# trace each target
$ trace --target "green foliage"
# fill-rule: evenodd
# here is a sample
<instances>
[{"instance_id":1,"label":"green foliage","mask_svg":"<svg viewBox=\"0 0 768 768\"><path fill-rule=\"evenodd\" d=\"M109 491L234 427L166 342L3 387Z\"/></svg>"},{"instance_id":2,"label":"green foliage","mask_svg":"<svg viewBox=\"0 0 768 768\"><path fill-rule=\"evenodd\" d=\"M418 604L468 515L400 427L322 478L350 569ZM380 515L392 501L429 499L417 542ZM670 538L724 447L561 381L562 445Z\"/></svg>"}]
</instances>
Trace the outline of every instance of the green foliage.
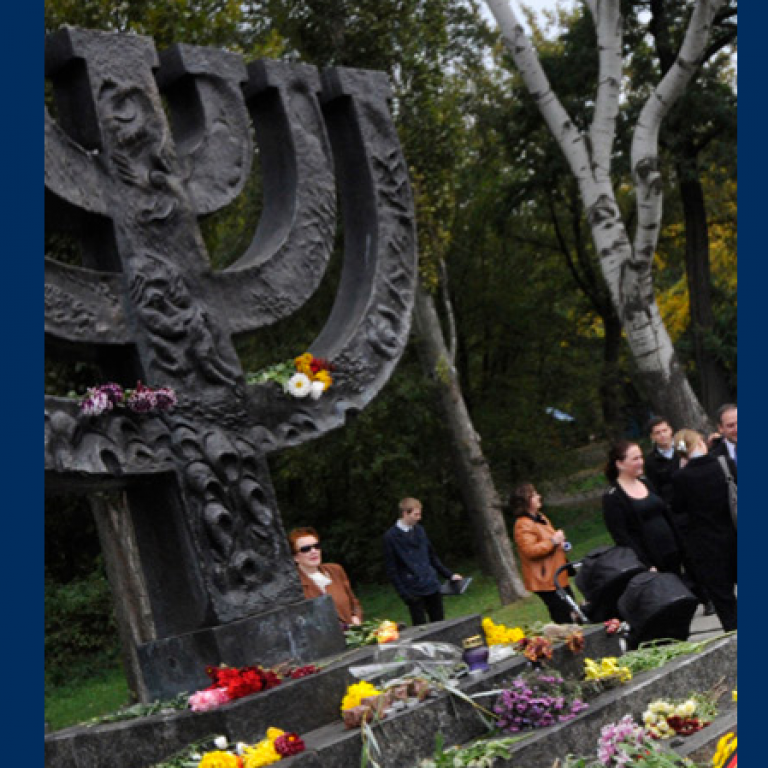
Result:
<instances>
[{"instance_id":1,"label":"green foliage","mask_svg":"<svg viewBox=\"0 0 768 768\"><path fill-rule=\"evenodd\" d=\"M98 570L67 584L59 584L46 577L45 588L45 636L46 682L53 685L60 685L103 665L107 665L118 656L118 637L112 609L112 599L108 584L102 572Z\"/></svg>"},{"instance_id":2,"label":"green foliage","mask_svg":"<svg viewBox=\"0 0 768 768\"><path fill-rule=\"evenodd\" d=\"M436 738L435 753L433 757L420 761L418 768L492 768L497 758L507 759L511 757L510 747L522 738L523 736L488 739L480 739L467 746L455 746L444 749L444 737L439 732Z\"/></svg>"}]
</instances>

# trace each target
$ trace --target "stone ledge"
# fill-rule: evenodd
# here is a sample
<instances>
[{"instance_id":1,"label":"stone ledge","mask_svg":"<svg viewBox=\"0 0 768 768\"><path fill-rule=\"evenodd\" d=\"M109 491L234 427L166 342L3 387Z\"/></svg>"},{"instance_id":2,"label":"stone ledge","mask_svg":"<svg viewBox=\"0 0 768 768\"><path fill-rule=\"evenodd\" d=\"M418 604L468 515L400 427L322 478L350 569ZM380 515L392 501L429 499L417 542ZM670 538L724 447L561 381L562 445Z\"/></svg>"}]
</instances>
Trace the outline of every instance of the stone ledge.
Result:
<instances>
[{"instance_id":1,"label":"stone ledge","mask_svg":"<svg viewBox=\"0 0 768 768\"><path fill-rule=\"evenodd\" d=\"M590 708L571 721L533 732L513 748L511 760L498 759L493 768L551 768L554 759L593 750L603 726L631 713L638 720L651 700L662 697L682 697L694 690L705 690L723 678L736 680L736 635L714 642L701 653L681 658L661 668L640 674L630 683L602 694L590 702ZM472 706L446 693L437 698L386 718L375 725L374 733L383 753L377 758L383 768L406 768L433 754L436 734L442 732L446 746L465 743L485 734L487 730ZM340 723L332 723L310 733L302 734L308 751L294 758L285 768L356 768L360 763L362 744L359 730L345 730ZM559 646L552 665L561 672L573 666L580 666L585 656L596 657L618 655L617 641L606 636L601 626L585 632L587 643L584 653L574 656ZM494 666L483 675L463 680L459 688L465 693L472 694L501 687L526 668L526 661L517 657Z\"/></svg>"},{"instance_id":2,"label":"stone ledge","mask_svg":"<svg viewBox=\"0 0 768 768\"><path fill-rule=\"evenodd\" d=\"M582 754L595 748L602 727L630 713L638 722L650 701L659 698L679 698L697 690L707 690L722 679L736 681L737 663L737 635L713 642L700 653L683 657L660 668L639 674L632 682L600 695L590 703L590 708L571 721L532 733L530 737L512 748L513 756L508 760L499 759L493 768L509 768L524 765L528 768L551 768L554 758L563 758L568 754Z\"/></svg>"},{"instance_id":3,"label":"stone ledge","mask_svg":"<svg viewBox=\"0 0 768 768\"><path fill-rule=\"evenodd\" d=\"M433 754L436 733L443 733L446 746L464 743L487 733L487 727L473 706L446 692L415 707L389 716L374 726L375 736L381 747L382 754L377 758L383 768L403 768L414 765L420 760ZM307 751L291 759L285 768L358 768L363 744L359 729L346 730L339 720L302 736L307 746ZM585 651L575 656L561 644L554 650L553 665L558 671L572 674L581 670L584 657L614 656L619 654L619 643L616 637L607 635L601 625L585 629ZM527 660L519 655L492 666L488 672L462 679L458 687L464 693L469 695L500 688L529 667ZM486 708L494 700L489 697L483 704Z\"/></svg>"},{"instance_id":4,"label":"stone ledge","mask_svg":"<svg viewBox=\"0 0 768 768\"><path fill-rule=\"evenodd\" d=\"M88 726L76 726L47 734L45 740L45 763L48 768L100 768L117 764L122 768L145 768L171 755L192 742L214 735L225 735L232 741L254 742L262 738L267 727L275 726L304 733L340 719L339 706L348 685L355 680L348 672L349 666L372 661L375 649L369 646L342 654L316 675L288 682L268 691L244 698L207 712L177 711L113 723ZM482 632L479 614L405 630L400 634L403 640L416 642L424 640L447 642L460 645L462 639Z\"/></svg>"}]
</instances>

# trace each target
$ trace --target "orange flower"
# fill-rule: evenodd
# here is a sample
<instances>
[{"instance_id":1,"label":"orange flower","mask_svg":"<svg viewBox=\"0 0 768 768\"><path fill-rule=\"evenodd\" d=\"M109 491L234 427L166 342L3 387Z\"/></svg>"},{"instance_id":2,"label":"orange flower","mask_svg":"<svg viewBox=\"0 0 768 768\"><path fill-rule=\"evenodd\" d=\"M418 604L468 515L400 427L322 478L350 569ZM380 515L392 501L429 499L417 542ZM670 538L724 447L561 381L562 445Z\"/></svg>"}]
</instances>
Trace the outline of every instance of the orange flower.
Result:
<instances>
[{"instance_id":1,"label":"orange flower","mask_svg":"<svg viewBox=\"0 0 768 768\"><path fill-rule=\"evenodd\" d=\"M305 353L295 359L294 362L297 372L305 374L311 379L313 375L312 366L313 356L309 353Z\"/></svg>"},{"instance_id":2,"label":"orange flower","mask_svg":"<svg viewBox=\"0 0 768 768\"><path fill-rule=\"evenodd\" d=\"M379 644L382 644L394 641L399 639L399 631L396 623L391 621L383 621L374 633Z\"/></svg>"}]
</instances>

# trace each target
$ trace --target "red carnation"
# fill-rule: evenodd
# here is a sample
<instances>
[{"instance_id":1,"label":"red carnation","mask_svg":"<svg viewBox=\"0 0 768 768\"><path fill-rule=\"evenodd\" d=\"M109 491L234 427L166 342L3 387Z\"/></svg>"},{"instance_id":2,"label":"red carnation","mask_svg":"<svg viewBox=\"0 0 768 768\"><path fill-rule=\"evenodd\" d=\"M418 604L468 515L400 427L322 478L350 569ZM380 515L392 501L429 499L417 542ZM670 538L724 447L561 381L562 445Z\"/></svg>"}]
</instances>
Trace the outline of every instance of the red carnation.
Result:
<instances>
[{"instance_id":1,"label":"red carnation","mask_svg":"<svg viewBox=\"0 0 768 768\"><path fill-rule=\"evenodd\" d=\"M615 617L604 622L606 633L610 634L614 634L620 630L621 626L621 621Z\"/></svg>"},{"instance_id":2,"label":"red carnation","mask_svg":"<svg viewBox=\"0 0 768 768\"><path fill-rule=\"evenodd\" d=\"M295 733L290 732L282 735L275 739L274 744L275 751L283 757L293 756L305 750L305 745L302 739Z\"/></svg>"},{"instance_id":3,"label":"red carnation","mask_svg":"<svg viewBox=\"0 0 768 768\"><path fill-rule=\"evenodd\" d=\"M308 676L317 672L317 668L313 665L306 665L304 666L298 667L290 671L288 677L292 679L297 679L302 678Z\"/></svg>"},{"instance_id":4,"label":"red carnation","mask_svg":"<svg viewBox=\"0 0 768 768\"><path fill-rule=\"evenodd\" d=\"M310 368L313 374L317 373L321 370L325 370L332 371L334 367L327 359L321 358L314 358L310 363Z\"/></svg>"}]
</instances>

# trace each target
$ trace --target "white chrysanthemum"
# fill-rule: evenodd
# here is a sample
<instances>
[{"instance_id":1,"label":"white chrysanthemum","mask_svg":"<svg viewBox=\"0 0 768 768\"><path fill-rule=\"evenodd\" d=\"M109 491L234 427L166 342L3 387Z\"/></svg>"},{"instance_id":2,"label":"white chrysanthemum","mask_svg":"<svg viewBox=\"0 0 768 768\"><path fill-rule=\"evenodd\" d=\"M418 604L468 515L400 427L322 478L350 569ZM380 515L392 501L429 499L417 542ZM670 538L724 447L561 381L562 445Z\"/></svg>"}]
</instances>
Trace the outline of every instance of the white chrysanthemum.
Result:
<instances>
[{"instance_id":1,"label":"white chrysanthemum","mask_svg":"<svg viewBox=\"0 0 768 768\"><path fill-rule=\"evenodd\" d=\"M228 739L224 736L218 736L212 741L218 750L226 750L228 743Z\"/></svg>"},{"instance_id":2,"label":"white chrysanthemum","mask_svg":"<svg viewBox=\"0 0 768 768\"><path fill-rule=\"evenodd\" d=\"M302 373L295 373L288 381L286 387L287 391L293 396L299 398L303 398L310 394L311 388L311 382L308 376Z\"/></svg>"},{"instance_id":3,"label":"white chrysanthemum","mask_svg":"<svg viewBox=\"0 0 768 768\"><path fill-rule=\"evenodd\" d=\"M321 381L312 381L310 385L310 394L312 398L316 400L320 398L324 391L327 386Z\"/></svg>"}]
</instances>

